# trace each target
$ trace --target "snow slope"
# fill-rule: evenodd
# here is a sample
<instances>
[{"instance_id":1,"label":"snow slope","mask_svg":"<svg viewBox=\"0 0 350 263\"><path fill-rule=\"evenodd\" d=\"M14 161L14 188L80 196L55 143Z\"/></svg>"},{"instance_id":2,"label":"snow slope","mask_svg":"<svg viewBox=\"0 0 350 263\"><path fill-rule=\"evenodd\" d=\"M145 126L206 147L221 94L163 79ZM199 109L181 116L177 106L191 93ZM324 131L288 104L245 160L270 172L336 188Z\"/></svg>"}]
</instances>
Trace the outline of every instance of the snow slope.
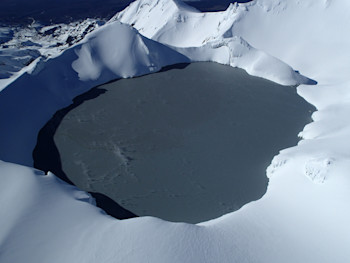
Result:
<instances>
[{"instance_id":1,"label":"snow slope","mask_svg":"<svg viewBox=\"0 0 350 263\"><path fill-rule=\"evenodd\" d=\"M202 13L192 8L177 0L166 1L140 0L132 3L123 11L111 18L110 22L117 20L131 25L137 29L143 35L156 41L160 42L173 48L179 52L187 56L193 61L212 61L237 67L244 69L250 74L256 76L263 77L283 85L311 84L314 82L294 71L293 68L265 52L261 50L257 50L241 37L231 32L233 24L239 19L241 15L238 11L238 4L231 4L227 10L222 12Z\"/></svg>"},{"instance_id":2,"label":"snow slope","mask_svg":"<svg viewBox=\"0 0 350 263\"><path fill-rule=\"evenodd\" d=\"M186 56L193 61L211 61L244 69L251 75L264 78L275 82L284 85L315 84L316 82L302 75L295 71L289 65L274 57L269 55L266 53L253 47L243 39L240 37L235 36L232 37L209 42L199 47L176 48L172 46L173 49Z\"/></svg>"},{"instance_id":3,"label":"snow slope","mask_svg":"<svg viewBox=\"0 0 350 263\"><path fill-rule=\"evenodd\" d=\"M275 157L267 171L270 181L267 193L261 200L248 204L241 209L217 219L197 225L176 224L149 217L120 221L108 217L90 203L90 198L73 187L60 182L52 175L44 176L34 169L3 162L0 165L1 186L0 197L0 218L7 218L0 221L0 262L239 262L330 262L345 263L349 261L350 222L350 181L348 175L350 164L349 148L350 124L347 119L350 113L349 103L350 65L348 61L350 55L348 29L350 25L350 2L346 0L256 0L248 4L233 6L235 20L225 27L224 34L213 33L199 22L194 30L190 17L197 17L199 13L182 6L175 5L163 10L152 3L165 4L172 1L143 1L132 4L148 3L158 10L156 14L144 14L141 21L134 12L134 26L144 24L148 29L148 20L163 19L159 24L165 27L171 24L178 28L168 31L153 29L151 37L173 46L188 40L183 34L192 28L193 39L185 44L180 44L175 48L188 56L206 56L209 61L215 56L208 54L205 45L232 39L245 46L251 46L289 65L319 83L314 86L300 85L297 92L317 107L318 111L313 114L314 122L306 126L301 133L304 139L298 146L284 150ZM125 73L121 68L116 73L110 70L108 62L102 64L103 69L91 67L85 68L78 62L93 60L97 54L97 61L105 61L103 54L99 52L99 40L92 45L87 41L84 45L67 51L61 56L45 64L45 68L36 75L21 77L0 93L1 159L30 165L30 154L37 131L55 110L69 103L73 96L109 77ZM163 50L160 54L167 55L170 49L155 42L142 38L150 51L152 45ZM224 23L223 12L200 15ZM78 73L69 66L73 61L81 78L95 75L96 80L79 81ZM173 22L174 14L189 18L180 26ZM136 72L142 74L148 62L136 59L135 63L143 65ZM189 58L171 52L175 62ZM214 37L208 42L201 44L204 34ZM137 31L133 31L134 43L138 43ZM104 30L114 30L112 24ZM137 52L144 50L137 44ZM93 75L85 74L90 69Z\"/></svg>"},{"instance_id":4,"label":"snow slope","mask_svg":"<svg viewBox=\"0 0 350 263\"><path fill-rule=\"evenodd\" d=\"M123 77L137 76L159 70L165 65L189 61L186 57L163 45L143 37L133 28L116 21L97 30L88 35L84 42L66 51L60 56L50 60L40 62L31 74L25 73L0 93L0 123L7 123L0 129L0 159L26 165L32 166L32 152L35 145L38 132L57 110L70 104L73 98L93 87L111 80Z\"/></svg>"},{"instance_id":5,"label":"snow slope","mask_svg":"<svg viewBox=\"0 0 350 263\"><path fill-rule=\"evenodd\" d=\"M177 0L165 1L142 0L133 2L124 10L113 17L110 21L118 20L132 25L143 35L163 43L179 47L200 46L223 35L232 25L237 18L236 9L238 5L231 5L225 12L209 13L202 13L192 8Z\"/></svg>"}]
</instances>

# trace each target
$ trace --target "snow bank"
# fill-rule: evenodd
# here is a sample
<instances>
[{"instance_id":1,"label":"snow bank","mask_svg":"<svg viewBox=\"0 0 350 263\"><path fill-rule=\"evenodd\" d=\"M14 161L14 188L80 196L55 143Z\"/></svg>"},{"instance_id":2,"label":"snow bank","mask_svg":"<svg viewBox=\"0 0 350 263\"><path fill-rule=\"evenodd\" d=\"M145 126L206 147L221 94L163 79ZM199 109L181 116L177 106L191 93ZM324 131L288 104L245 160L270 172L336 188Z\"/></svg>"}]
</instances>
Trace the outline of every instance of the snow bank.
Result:
<instances>
[{"instance_id":1,"label":"snow bank","mask_svg":"<svg viewBox=\"0 0 350 263\"><path fill-rule=\"evenodd\" d=\"M244 69L251 75L264 78L275 82L284 85L314 84L317 83L294 71L290 66L278 59L252 47L243 39L237 36L229 38L210 42L200 47L186 48L173 48L180 53L185 55L193 61L212 61Z\"/></svg>"},{"instance_id":2,"label":"snow bank","mask_svg":"<svg viewBox=\"0 0 350 263\"><path fill-rule=\"evenodd\" d=\"M51 174L46 175L34 169L8 163L0 162L0 173L2 182L0 186L1 194L0 204L1 208L0 216L7 220L1 220L0 237L1 254L0 259L1 263L18 262L107 262L143 262L146 257L149 262L190 262L194 258L188 257L194 248L201 248L202 240L207 240L208 246L215 245L213 241L209 241L208 233L204 233L203 228L193 225L169 223L155 218L145 217L140 220L131 220L119 221L104 214L102 210L90 204L92 200L90 196L74 187L61 181ZM182 242L184 238L191 241L191 248ZM197 258L202 262L206 262L206 254ZM177 251L188 251L182 254ZM138 242L133 238L137 236ZM165 234L169 239L164 239Z\"/></svg>"},{"instance_id":3,"label":"snow bank","mask_svg":"<svg viewBox=\"0 0 350 263\"><path fill-rule=\"evenodd\" d=\"M349 217L346 209L349 184L344 181L334 181L322 188L312 184L304 177L296 177L294 173L299 169L291 163L284 168L287 173L273 182L270 187L279 189L277 196L267 194L264 199L245 207L237 212L200 226L178 223L171 223L154 218L146 217L120 221L105 215L103 211L90 204L92 201L89 195L61 181L51 174L46 175L34 169L12 164L0 162L1 185L0 216L7 219L1 221L0 236L1 253L0 258L1 263L20 262L143 262L146 257L149 262L243 262L342 262L346 262L349 256L347 245L350 240L346 232ZM300 199L289 198L296 191L300 194Z\"/></svg>"},{"instance_id":4,"label":"snow bank","mask_svg":"<svg viewBox=\"0 0 350 263\"><path fill-rule=\"evenodd\" d=\"M159 11L154 15L149 8L139 20L136 12L133 23L145 35L149 27L150 36L165 43L182 48L192 45L192 49L184 49L188 56L205 56L210 50L206 45L213 41L222 41L237 36L236 40L243 39L258 50L288 64L319 83L314 86L300 85L297 92L320 110L313 114L314 122L305 127L301 134L305 139L297 146L285 150L275 157L267 171L270 181L267 193L261 200L249 204L238 211L199 225L175 224L151 218L140 218L122 221L118 221L106 216L89 203L91 199L84 194L82 198L74 196L80 191L57 181L53 175L45 176L32 169L2 162L0 166L1 183L0 187L1 219L0 236L0 262L141 262L146 260L153 262L348 262L350 256L348 248L350 241L349 180L350 160L348 139L350 135L349 115L350 41L348 37L350 2L346 0L321 1L307 0L256 0L248 4L231 6L229 11L210 14L201 14L185 8L181 11L176 4L172 9L162 8L169 14L159 13L162 9L151 3L165 4L169 1L139 1L133 4L136 11L141 3L147 3ZM68 104L74 96L116 74L109 70L82 66L81 60L106 61L100 53L97 39L92 46L80 46L47 63L37 75L24 75L0 93L1 159L31 165L30 154L35 142L36 133L55 110ZM192 22L201 17L212 17L214 27L216 21L225 22L224 15L231 12L227 19L233 20L221 30L211 32L210 25ZM230 52L224 47L206 58L225 61L224 56ZM141 74L153 60L136 60L140 67L134 70ZM136 35L130 43L136 43L138 53L143 50ZM150 28L150 23L158 18L161 29ZM161 45L160 57L167 56L169 49ZM77 73L69 66L74 62L80 77L90 80L80 81ZM188 58L176 56L170 51L175 63ZM122 20L131 18L126 15L130 8L123 13ZM147 43L158 44L144 40L148 49L153 50ZM102 64L103 69L109 69L109 64ZM86 74L90 69L94 76ZM210 39L202 44L207 35ZM172 26L173 30L162 30Z\"/></svg>"}]
</instances>

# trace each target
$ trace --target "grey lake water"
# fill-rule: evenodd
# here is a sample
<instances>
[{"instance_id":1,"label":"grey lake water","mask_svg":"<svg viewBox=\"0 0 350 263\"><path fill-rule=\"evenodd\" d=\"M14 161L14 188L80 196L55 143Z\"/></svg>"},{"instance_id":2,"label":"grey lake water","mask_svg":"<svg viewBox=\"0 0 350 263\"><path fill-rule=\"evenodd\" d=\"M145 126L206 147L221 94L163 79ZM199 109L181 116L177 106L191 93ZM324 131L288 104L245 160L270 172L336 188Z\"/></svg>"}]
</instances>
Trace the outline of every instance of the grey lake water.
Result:
<instances>
[{"instance_id":1,"label":"grey lake water","mask_svg":"<svg viewBox=\"0 0 350 263\"><path fill-rule=\"evenodd\" d=\"M238 209L244 204L262 197L266 191L268 181L265 172L273 157L282 149L296 145L298 141L297 135L309 121L314 108L297 95L295 87L285 87L260 78L249 76L245 71L213 63L193 63L182 69L174 68L158 73L136 78L120 80L98 87L106 92L70 110L62 119L54 135L54 141L59 152L62 170L73 183L83 190L102 193L111 198L125 208L139 216L149 215L172 221L179 221L195 223L215 218Z\"/></svg>"}]
</instances>

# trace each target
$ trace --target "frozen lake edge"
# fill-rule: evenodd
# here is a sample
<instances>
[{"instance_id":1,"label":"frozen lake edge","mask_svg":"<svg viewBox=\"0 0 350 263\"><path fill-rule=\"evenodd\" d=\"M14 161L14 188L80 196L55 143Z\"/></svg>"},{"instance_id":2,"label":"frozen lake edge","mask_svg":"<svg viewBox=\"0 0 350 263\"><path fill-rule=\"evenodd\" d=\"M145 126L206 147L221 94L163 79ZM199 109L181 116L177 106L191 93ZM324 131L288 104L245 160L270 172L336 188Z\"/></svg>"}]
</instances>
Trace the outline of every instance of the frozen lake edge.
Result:
<instances>
[{"instance_id":1,"label":"frozen lake edge","mask_svg":"<svg viewBox=\"0 0 350 263\"><path fill-rule=\"evenodd\" d=\"M314 108L297 95L294 88L282 86L260 78L250 76L242 70L214 63L205 63L183 64L171 66L158 73L137 78L118 81L100 86L79 97L87 101L82 104L81 99L65 110L59 112L46 126L47 131L41 130L34 156L35 166L41 170L50 171L63 178L67 175L81 190L104 193L137 215L151 215L172 221L182 221L196 223L209 220L238 209L248 202L259 199L266 191L267 181L265 170L273 157L281 149L295 145L298 141L296 134L311 120L310 115ZM53 143L52 138L54 133L56 146L49 150L46 145ZM156 151L146 149L161 147ZM100 151L102 146L108 152ZM48 132L51 136L42 136ZM105 187L103 182L109 180Z\"/></svg>"}]
</instances>

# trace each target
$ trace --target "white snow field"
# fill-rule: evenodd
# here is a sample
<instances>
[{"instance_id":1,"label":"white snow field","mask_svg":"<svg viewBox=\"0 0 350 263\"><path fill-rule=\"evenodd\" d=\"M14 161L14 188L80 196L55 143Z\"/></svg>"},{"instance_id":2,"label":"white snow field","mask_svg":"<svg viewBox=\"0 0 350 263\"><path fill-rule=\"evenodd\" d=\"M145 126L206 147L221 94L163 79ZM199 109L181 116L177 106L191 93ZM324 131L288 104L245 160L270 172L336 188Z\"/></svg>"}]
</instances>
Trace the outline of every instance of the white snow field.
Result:
<instances>
[{"instance_id":1,"label":"white snow field","mask_svg":"<svg viewBox=\"0 0 350 263\"><path fill-rule=\"evenodd\" d=\"M350 38L348 33L350 25L350 2L345 0L256 0L248 4L232 5L224 12L202 14L177 1L165 0L140 0L115 17L137 29L115 22L101 27L88 35L84 42L69 49L60 56L38 65L31 74L24 74L0 92L0 159L4 160L0 165L0 262L182 262L349 262L350 226L350 179L348 175L350 168L350 153L349 149L350 123L347 118L350 113ZM162 66L191 60L210 60L241 67L250 73L284 84L312 83L309 79L295 73L292 67L309 78L317 81L317 85L300 85L297 92L319 110L313 114L314 122L306 126L300 134L304 139L297 146L284 150L273 159L266 172L270 180L267 192L263 198L223 217L196 225L167 222L150 216L120 221L106 215L95 206L87 194L61 181L51 174L46 175L28 166L32 165L31 153L39 130L56 110L69 104L73 97L94 86L119 77L131 77L159 70Z\"/></svg>"}]
</instances>

